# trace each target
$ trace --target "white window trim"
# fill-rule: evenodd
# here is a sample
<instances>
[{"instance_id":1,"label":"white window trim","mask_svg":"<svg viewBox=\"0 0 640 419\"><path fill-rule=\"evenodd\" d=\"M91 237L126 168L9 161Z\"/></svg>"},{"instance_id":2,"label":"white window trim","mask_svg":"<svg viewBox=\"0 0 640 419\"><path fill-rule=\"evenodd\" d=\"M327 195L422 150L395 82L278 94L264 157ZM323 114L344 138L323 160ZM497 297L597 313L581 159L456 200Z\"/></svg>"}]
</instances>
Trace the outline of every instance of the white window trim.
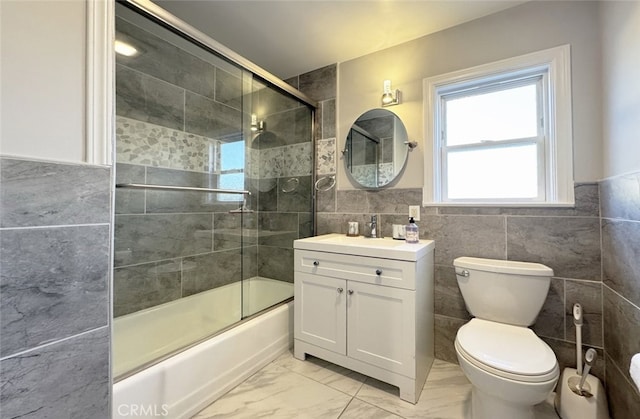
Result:
<instances>
[{"instance_id":1,"label":"white window trim","mask_svg":"<svg viewBox=\"0 0 640 419\"><path fill-rule=\"evenodd\" d=\"M115 0L86 1L86 66L85 109L86 116L85 131L85 161L90 164L111 166L113 162L115 105L114 101L115 83L115 54L114 50L115 32Z\"/></svg>"},{"instance_id":2,"label":"white window trim","mask_svg":"<svg viewBox=\"0 0 640 419\"><path fill-rule=\"evenodd\" d=\"M425 131L423 206L501 206L535 207L574 206L573 153L572 128L570 46L565 45L553 48L423 79L423 113L425 117ZM442 86L458 83L464 83L477 78L495 76L520 70L528 70L534 67L547 68L549 85L554 87L549 89L548 132L556 149L548 151L547 159L555 168L555 177L547 187L550 195L545 202L442 202L440 198L440 183L439 179L440 167L436 167L435 153L439 153L436 137L441 130L440 124L441 118L432 110L437 109L438 91Z\"/></svg>"}]
</instances>

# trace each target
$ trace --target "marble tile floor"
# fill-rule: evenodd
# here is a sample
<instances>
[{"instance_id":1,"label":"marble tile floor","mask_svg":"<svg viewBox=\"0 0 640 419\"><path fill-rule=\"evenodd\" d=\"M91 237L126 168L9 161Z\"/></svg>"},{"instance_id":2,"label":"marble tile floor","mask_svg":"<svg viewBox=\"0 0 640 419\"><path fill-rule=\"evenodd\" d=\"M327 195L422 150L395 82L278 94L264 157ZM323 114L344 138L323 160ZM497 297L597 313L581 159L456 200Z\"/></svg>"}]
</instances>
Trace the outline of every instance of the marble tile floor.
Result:
<instances>
[{"instance_id":1,"label":"marble tile floor","mask_svg":"<svg viewBox=\"0 0 640 419\"><path fill-rule=\"evenodd\" d=\"M471 386L458 365L439 360L435 360L419 400L415 406L398 398L398 388L310 356L304 361L296 360L290 351L281 356L196 415L192 419L232 418L325 419L333 418L348 419L391 419L436 418L465 419L469 417ZM536 419L558 419L550 401L536 406Z\"/></svg>"}]
</instances>

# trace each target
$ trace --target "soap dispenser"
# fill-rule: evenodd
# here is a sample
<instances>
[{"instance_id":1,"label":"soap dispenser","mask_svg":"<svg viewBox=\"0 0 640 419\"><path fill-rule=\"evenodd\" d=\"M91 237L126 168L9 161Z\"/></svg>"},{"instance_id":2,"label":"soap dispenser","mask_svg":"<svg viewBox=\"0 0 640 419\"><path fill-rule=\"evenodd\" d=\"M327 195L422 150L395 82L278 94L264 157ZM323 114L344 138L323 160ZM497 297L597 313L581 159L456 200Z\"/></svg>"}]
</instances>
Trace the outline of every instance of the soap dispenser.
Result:
<instances>
[{"instance_id":1,"label":"soap dispenser","mask_svg":"<svg viewBox=\"0 0 640 419\"><path fill-rule=\"evenodd\" d=\"M409 222L410 223L406 226L405 239L406 243L418 243L419 241L419 232L417 224L415 222L413 217L410 217Z\"/></svg>"}]
</instances>

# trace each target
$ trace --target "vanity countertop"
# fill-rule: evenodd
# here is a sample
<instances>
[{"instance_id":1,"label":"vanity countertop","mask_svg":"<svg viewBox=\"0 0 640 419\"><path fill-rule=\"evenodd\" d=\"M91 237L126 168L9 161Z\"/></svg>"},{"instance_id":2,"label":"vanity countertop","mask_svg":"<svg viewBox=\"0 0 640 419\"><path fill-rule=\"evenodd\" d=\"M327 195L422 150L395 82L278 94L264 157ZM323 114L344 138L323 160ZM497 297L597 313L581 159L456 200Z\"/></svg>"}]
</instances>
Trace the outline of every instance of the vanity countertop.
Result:
<instances>
[{"instance_id":1,"label":"vanity countertop","mask_svg":"<svg viewBox=\"0 0 640 419\"><path fill-rule=\"evenodd\" d=\"M395 240L391 238L369 238L362 236L352 237L341 234L333 233L324 235L294 240L294 249L308 250L364 256L398 260L415 261L420 259L433 250L435 246L434 241L421 239L419 243L413 244L407 243L403 240Z\"/></svg>"}]
</instances>

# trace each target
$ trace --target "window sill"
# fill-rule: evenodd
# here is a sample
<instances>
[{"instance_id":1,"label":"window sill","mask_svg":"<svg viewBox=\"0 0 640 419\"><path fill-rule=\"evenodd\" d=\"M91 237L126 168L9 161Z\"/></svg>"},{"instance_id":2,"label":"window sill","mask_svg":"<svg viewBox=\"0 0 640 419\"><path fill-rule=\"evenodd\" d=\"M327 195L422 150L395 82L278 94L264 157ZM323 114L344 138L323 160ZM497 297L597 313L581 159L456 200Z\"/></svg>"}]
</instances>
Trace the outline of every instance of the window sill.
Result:
<instances>
[{"instance_id":1,"label":"window sill","mask_svg":"<svg viewBox=\"0 0 640 419\"><path fill-rule=\"evenodd\" d=\"M423 202L422 206L425 207L489 207L500 208L504 207L519 208L575 208L575 202L569 202L549 203L545 202L535 203L511 202L498 203L476 202Z\"/></svg>"}]
</instances>

